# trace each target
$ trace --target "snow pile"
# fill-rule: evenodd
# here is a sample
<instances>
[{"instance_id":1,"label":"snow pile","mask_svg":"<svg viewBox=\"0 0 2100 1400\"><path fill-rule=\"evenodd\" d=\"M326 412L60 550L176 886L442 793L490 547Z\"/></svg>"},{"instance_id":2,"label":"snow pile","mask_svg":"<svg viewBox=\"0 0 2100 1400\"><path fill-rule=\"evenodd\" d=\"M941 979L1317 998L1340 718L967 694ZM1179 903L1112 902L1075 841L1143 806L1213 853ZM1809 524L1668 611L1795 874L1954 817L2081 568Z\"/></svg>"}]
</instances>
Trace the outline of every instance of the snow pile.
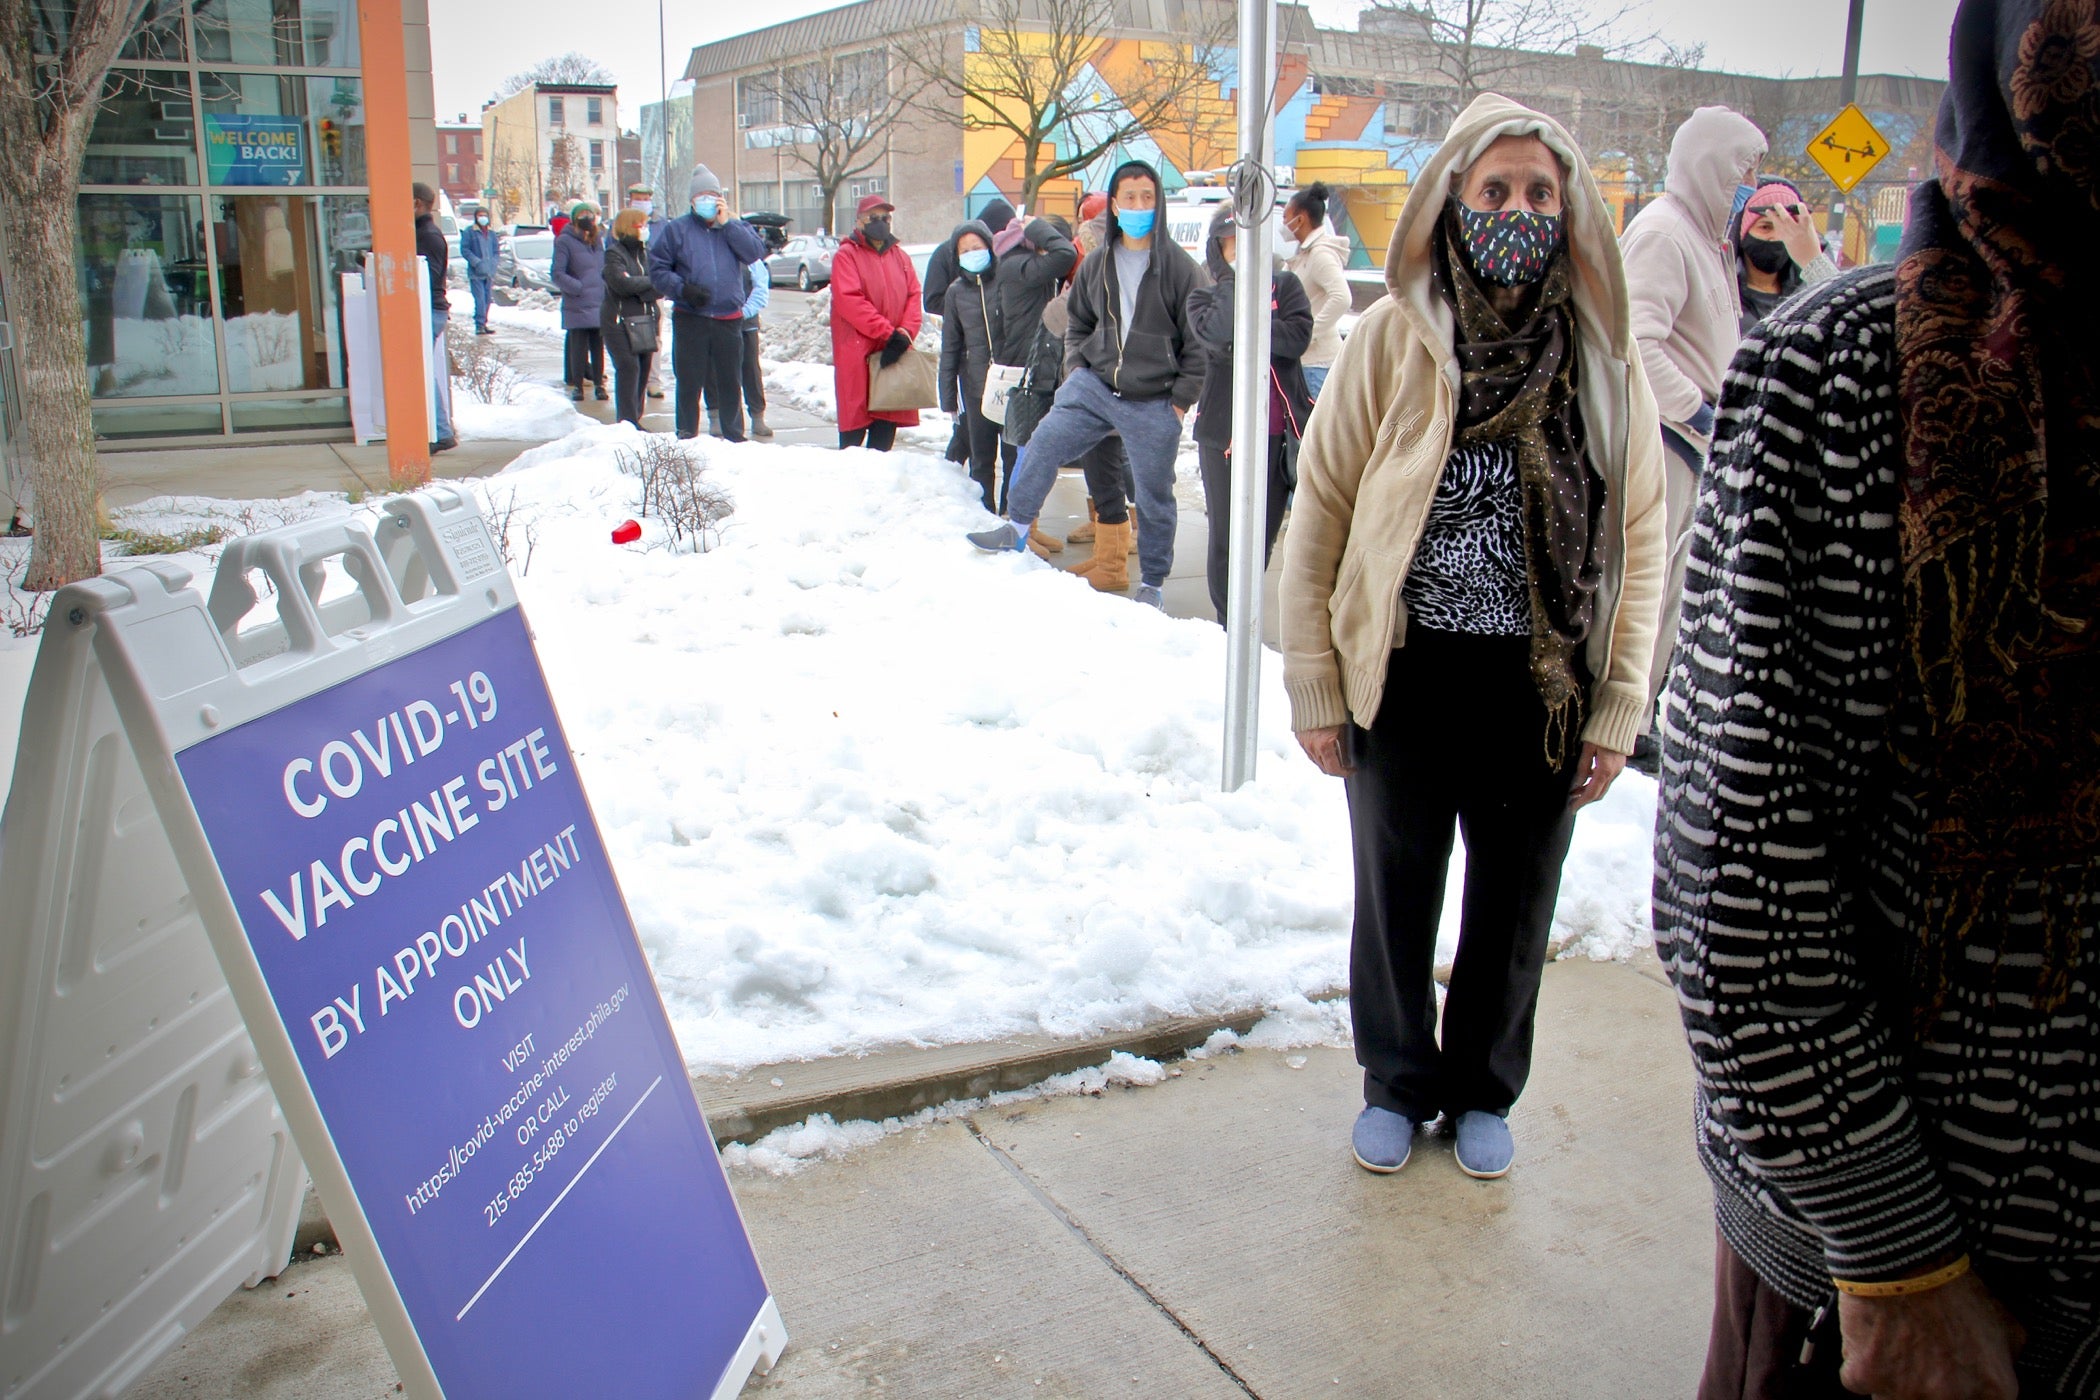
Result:
<instances>
[{"instance_id":1,"label":"snow pile","mask_svg":"<svg viewBox=\"0 0 2100 1400\"><path fill-rule=\"evenodd\" d=\"M564 438L576 430L598 426L596 421L577 410L567 391L541 383L521 380L513 387L511 403L483 404L466 391L463 383L455 378L452 405L454 435L463 440L501 440L544 443Z\"/></svg>"},{"instance_id":2,"label":"snow pile","mask_svg":"<svg viewBox=\"0 0 2100 1400\"><path fill-rule=\"evenodd\" d=\"M533 293L543 301L544 305L491 306L489 316L491 325L509 327L540 335L559 337L564 335L558 301L554 298Z\"/></svg>"},{"instance_id":3,"label":"snow pile","mask_svg":"<svg viewBox=\"0 0 2100 1400\"><path fill-rule=\"evenodd\" d=\"M702 441L713 479L737 504L717 548L697 557L611 547L606 531L633 510L635 484L612 460L633 430L596 427L527 454L490 486L535 522L538 551L521 588L569 731L689 1063L704 1072L909 1043L952 1043L1133 1028L1168 1014L1227 1014L1342 985L1351 895L1341 786L1315 772L1290 737L1278 669L1265 676L1261 780L1231 795L1218 792L1224 646L1214 624L1166 619L1033 560L978 556L960 537L988 520L963 474L929 457Z\"/></svg>"},{"instance_id":4,"label":"snow pile","mask_svg":"<svg viewBox=\"0 0 2100 1400\"><path fill-rule=\"evenodd\" d=\"M828 366L832 363L830 320L831 291L828 286L809 296L801 315L776 315L770 311L762 314L761 338L765 353L777 359Z\"/></svg>"},{"instance_id":5,"label":"snow pile","mask_svg":"<svg viewBox=\"0 0 2100 1400\"><path fill-rule=\"evenodd\" d=\"M956 1100L905 1116L876 1121L858 1120L840 1123L825 1113L773 1131L752 1145L731 1144L722 1150L723 1163L730 1169L759 1172L778 1177L792 1176L815 1162L839 1159L896 1133L965 1118L979 1112L1047 1098L1099 1095L1112 1087L1149 1087L1164 1082L1171 1072L1161 1063L1117 1051L1105 1064L1054 1076L1027 1088L974 1099Z\"/></svg>"}]
</instances>

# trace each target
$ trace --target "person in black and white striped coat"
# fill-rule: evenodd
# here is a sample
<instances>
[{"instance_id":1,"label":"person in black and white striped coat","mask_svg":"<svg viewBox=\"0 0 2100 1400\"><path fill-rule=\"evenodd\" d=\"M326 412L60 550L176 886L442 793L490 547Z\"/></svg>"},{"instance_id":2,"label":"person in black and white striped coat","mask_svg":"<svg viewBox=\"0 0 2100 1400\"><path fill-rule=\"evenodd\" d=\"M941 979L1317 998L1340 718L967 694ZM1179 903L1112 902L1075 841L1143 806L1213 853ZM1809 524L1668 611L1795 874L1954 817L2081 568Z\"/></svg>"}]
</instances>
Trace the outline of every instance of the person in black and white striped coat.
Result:
<instances>
[{"instance_id":1,"label":"person in black and white striped coat","mask_svg":"<svg viewBox=\"0 0 2100 1400\"><path fill-rule=\"evenodd\" d=\"M1682 624L1666 690L1654 910L1658 947L1677 989L1697 1073L1698 1149L1713 1183L1720 1239L1716 1310L1701 1400L1842 1393L1895 1397L2100 1396L2100 737L2100 366L2085 324L2100 294L2091 256L2100 168L2086 167L2078 207L2006 197L2034 184L2077 93L2100 89L2100 19L2047 0L1963 0L1935 180L1916 193L1902 260L1807 289L1752 332L1731 367L1693 534Z\"/></svg>"}]
</instances>

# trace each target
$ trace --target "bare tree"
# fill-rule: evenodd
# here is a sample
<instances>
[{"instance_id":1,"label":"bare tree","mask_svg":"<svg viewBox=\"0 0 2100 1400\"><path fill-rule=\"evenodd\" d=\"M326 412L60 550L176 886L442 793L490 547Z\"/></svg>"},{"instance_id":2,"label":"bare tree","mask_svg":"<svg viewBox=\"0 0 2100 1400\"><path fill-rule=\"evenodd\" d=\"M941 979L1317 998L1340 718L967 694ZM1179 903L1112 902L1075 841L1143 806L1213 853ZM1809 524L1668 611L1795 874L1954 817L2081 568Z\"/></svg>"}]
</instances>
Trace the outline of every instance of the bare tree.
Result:
<instances>
[{"instance_id":1,"label":"bare tree","mask_svg":"<svg viewBox=\"0 0 2100 1400\"><path fill-rule=\"evenodd\" d=\"M812 55L779 58L767 73L745 79L754 128L774 128L786 159L806 171L821 191L826 226L838 226L837 192L851 179L881 166L888 159L899 125L916 104L910 83L901 79L887 47L852 49L823 48Z\"/></svg>"},{"instance_id":2,"label":"bare tree","mask_svg":"<svg viewBox=\"0 0 2100 1400\"><path fill-rule=\"evenodd\" d=\"M1221 70L1230 71L1237 69L1234 15L1228 10L1212 8L1209 22L1195 37L1185 58L1179 55L1164 61L1169 67L1186 64L1198 71L1188 75L1168 74L1164 85L1172 95L1171 107L1150 131L1156 142L1170 137L1177 150L1169 153L1185 172L1229 165L1237 153L1237 103L1221 94L1215 75Z\"/></svg>"},{"instance_id":3,"label":"bare tree","mask_svg":"<svg viewBox=\"0 0 2100 1400\"><path fill-rule=\"evenodd\" d=\"M589 175L580 140L572 134L562 133L552 138L545 180L545 191L555 201L566 202L581 198L588 185Z\"/></svg>"},{"instance_id":4,"label":"bare tree","mask_svg":"<svg viewBox=\"0 0 2100 1400\"><path fill-rule=\"evenodd\" d=\"M506 98L537 83L557 85L609 85L617 81L612 72L604 66L580 53L572 51L542 61L532 67L505 78L496 88L495 99Z\"/></svg>"},{"instance_id":5,"label":"bare tree","mask_svg":"<svg viewBox=\"0 0 2100 1400\"><path fill-rule=\"evenodd\" d=\"M0 227L10 260L9 296L26 401L36 407L22 421L17 441L36 509L36 529L22 586L41 591L100 573L95 444L76 253L78 189L82 165L109 69L127 42L148 58L157 54L169 28L180 29L179 9L145 0L75 0L66 6L0 1Z\"/></svg>"},{"instance_id":6,"label":"bare tree","mask_svg":"<svg viewBox=\"0 0 2100 1400\"><path fill-rule=\"evenodd\" d=\"M1453 87L1455 104L1462 109L1482 92L1519 86L1540 55L1570 53L1591 47L1620 55L1654 42L1652 35L1629 39L1621 31L1639 6L1629 3L1592 5L1585 0L1378 0L1378 8L1392 15L1394 23L1366 27L1391 38L1394 43L1420 47L1431 71Z\"/></svg>"},{"instance_id":7,"label":"bare tree","mask_svg":"<svg viewBox=\"0 0 2100 1400\"><path fill-rule=\"evenodd\" d=\"M964 130L1009 132L1020 148L1023 205L1032 207L1043 184L1086 170L1106 154L1159 128L1171 128L1177 111L1196 90L1215 83L1209 68L1176 46L1177 56L1146 62L1144 79L1117 93L1087 79L1087 72L1119 30L1115 0L959 0L957 17L975 33L975 52L952 53L946 33L938 31L907 50L914 77L930 92L961 104Z\"/></svg>"}]
</instances>

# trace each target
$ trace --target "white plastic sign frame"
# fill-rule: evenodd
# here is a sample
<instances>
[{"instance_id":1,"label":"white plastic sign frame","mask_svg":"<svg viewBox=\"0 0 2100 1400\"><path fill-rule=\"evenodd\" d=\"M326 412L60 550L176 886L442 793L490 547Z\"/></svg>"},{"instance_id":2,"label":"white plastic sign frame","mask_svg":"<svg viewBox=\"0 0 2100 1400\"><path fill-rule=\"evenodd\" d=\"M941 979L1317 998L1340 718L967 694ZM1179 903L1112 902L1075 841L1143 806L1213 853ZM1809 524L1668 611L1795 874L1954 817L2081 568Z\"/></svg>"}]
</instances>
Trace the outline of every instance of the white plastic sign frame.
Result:
<instances>
[{"instance_id":1,"label":"white plastic sign frame","mask_svg":"<svg viewBox=\"0 0 2100 1400\"><path fill-rule=\"evenodd\" d=\"M509 578L470 494L443 485L388 502L383 516L313 521L228 545L207 604L160 573L133 571L60 593L51 625L88 626L172 846L286 1117L408 1395L463 1400L611 1393L638 1399L735 1395L753 1369L769 1369L786 1342L583 793ZM273 586L279 619L252 628L256 571Z\"/></svg>"}]
</instances>

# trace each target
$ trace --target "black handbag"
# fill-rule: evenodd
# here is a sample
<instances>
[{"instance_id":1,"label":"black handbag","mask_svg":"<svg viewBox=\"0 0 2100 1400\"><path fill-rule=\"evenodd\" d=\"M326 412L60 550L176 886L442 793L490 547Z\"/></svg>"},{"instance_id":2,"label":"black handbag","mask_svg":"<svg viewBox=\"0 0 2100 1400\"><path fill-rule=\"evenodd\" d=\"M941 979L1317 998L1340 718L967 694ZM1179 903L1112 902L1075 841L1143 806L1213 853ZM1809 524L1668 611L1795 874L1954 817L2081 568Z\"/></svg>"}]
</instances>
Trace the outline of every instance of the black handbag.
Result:
<instances>
[{"instance_id":1,"label":"black handbag","mask_svg":"<svg viewBox=\"0 0 2100 1400\"><path fill-rule=\"evenodd\" d=\"M656 314L652 310L639 316L619 316L619 323L627 338L629 351L636 355L657 353L659 346L659 329Z\"/></svg>"}]
</instances>

